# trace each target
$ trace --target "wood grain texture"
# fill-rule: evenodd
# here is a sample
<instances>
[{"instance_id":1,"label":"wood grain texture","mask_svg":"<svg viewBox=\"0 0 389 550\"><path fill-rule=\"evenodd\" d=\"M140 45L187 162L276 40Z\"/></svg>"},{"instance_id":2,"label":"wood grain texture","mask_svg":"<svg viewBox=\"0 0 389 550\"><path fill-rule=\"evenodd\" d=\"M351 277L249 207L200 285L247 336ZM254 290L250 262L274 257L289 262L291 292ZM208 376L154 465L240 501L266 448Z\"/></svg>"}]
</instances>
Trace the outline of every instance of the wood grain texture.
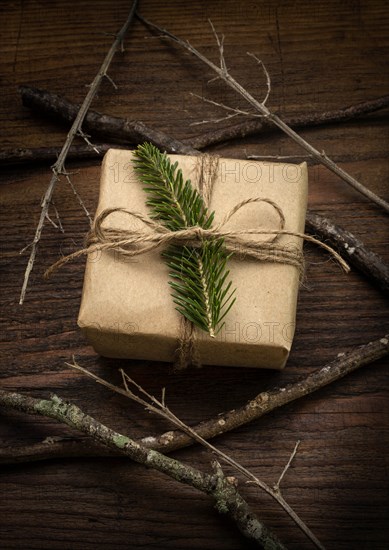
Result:
<instances>
[{"instance_id":1,"label":"wood grain texture","mask_svg":"<svg viewBox=\"0 0 389 550\"><path fill-rule=\"evenodd\" d=\"M135 361L115 361L99 358L85 342L76 325L83 275L83 261L68 265L47 282L41 276L56 259L80 246L88 225L66 183L58 187L55 198L65 230L63 235L46 225L24 307L17 305L26 259L18 253L31 240L39 214L39 202L51 176L45 166L6 169L0 175L2 202L2 361L0 372L2 387L28 392L35 396L57 392L116 429L138 437L168 429L168 425L64 366L74 353L82 364L117 383L119 366L155 394L166 388L169 405L186 421L193 423L243 403L262 389L286 383L332 359L336 354L383 335L388 328L389 310L378 291L356 272L346 276L321 252L307 245L308 274L299 298L296 338L287 368L282 372L216 367L173 374L166 364ZM285 496L329 550L385 550L389 539L387 523L388 439L387 362L380 361L309 397L215 440L219 446L267 482L275 482L298 438L303 442L284 483ZM388 15L384 1L318 2L313 9L311 2L230 1L198 2L145 0L140 6L144 15L190 41L213 58L217 57L207 18L226 36L226 58L235 78L259 95L265 82L245 53L251 50L263 59L272 77L273 90L269 104L283 115L339 107L383 95L387 90ZM234 550L248 547L232 527L218 516L206 497L122 459L66 460L2 468L0 475L0 538L2 549L73 550L136 548ZM66 129L34 116L21 105L16 86L27 83L59 93L80 102L113 37L103 34L115 32L126 18L127 1L44 2L33 0L1 3L2 38L0 116L2 149L62 145ZM126 51L115 59L110 74L118 86L117 91L106 81L93 108L99 111L140 120L181 139L201 132L189 123L220 116L219 111L188 96L190 91L236 106L240 101L201 70L201 66L184 53L150 35L137 23L126 42ZM355 122L303 131L303 135L319 148L344 160L340 165L388 200L387 113ZM352 232L389 262L388 218L321 166L310 167L310 208ZM77 435L53 421L0 412L0 444L24 445L52 436ZM288 518L270 500L250 487L242 489L255 509L292 550L312 548ZM247 154L300 154L295 145L277 132L268 136L216 146L212 149L223 155L243 158ZM88 208L93 211L97 202L99 169L96 161L68 166ZM205 451L195 448L177 452L177 456L207 470L211 459Z\"/></svg>"}]
</instances>

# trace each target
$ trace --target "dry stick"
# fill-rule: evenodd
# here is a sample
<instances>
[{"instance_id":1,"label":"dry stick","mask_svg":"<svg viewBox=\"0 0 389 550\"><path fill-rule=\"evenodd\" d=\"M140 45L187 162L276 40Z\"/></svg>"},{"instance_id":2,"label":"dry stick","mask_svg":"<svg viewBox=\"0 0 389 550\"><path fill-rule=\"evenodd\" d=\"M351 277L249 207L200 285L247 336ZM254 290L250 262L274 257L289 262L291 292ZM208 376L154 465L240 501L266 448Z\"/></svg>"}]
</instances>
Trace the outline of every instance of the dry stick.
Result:
<instances>
[{"instance_id":1,"label":"dry stick","mask_svg":"<svg viewBox=\"0 0 389 550\"><path fill-rule=\"evenodd\" d=\"M389 266L384 263L381 257L365 247L365 245L351 233L336 225L327 219L311 212L307 212L306 219L306 226L310 233L313 233L322 240L330 241L330 244L335 247L345 260L351 263L376 283L376 284L385 294L389 294Z\"/></svg>"},{"instance_id":2,"label":"dry stick","mask_svg":"<svg viewBox=\"0 0 389 550\"><path fill-rule=\"evenodd\" d=\"M315 166L321 164L318 160L309 155L299 155L295 154L285 155L266 155L248 154L245 149L245 158L252 160L262 161L295 163L299 164L303 162L306 162L308 166ZM382 158L386 154L383 152L378 152L374 154L369 153L337 154L331 156L337 162L345 163L358 162ZM1 159L1 152L0 157Z\"/></svg>"},{"instance_id":3,"label":"dry stick","mask_svg":"<svg viewBox=\"0 0 389 550\"><path fill-rule=\"evenodd\" d=\"M124 141L133 144L137 144L144 139L150 141L160 148L170 152L178 152L184 154L198 154L197 150L220 142L238 138L243 138L251 134L264 133L273 127L264 120L250 120L218 130L214 130L195 137L179 141L172 138L160 131L149 127L139 121L130 120L103 114L93 111L89 111L84 122L86 129L93 134L103 135L105 139ZM55 118L71 124L78 112L79 105L73 103L63 97L41 89L29 86L20 86L22 101L24 105L51 118ZM389 106L389 96L384 96L375 100L368 101L342 109L324 112L306 114L291 118L285 117L284 122L292 127L308 127L333 122L345 121ZM3 164L37 158L41 155L44 161L47 154L44 148L35 150L17 150L6 152L0 152L0 162ZM87 149L90 156L96 156L95 152L91 149ZM358 160L355 155L350 155L350 160Z\"/></svg>"},{"instance_id":4,"label":"dry stick","mask_svg":"<svg viewBox=\"0 0 389 550\"><path fill-rule=\"evenodd\" d=\"M293 128L302 128L313 127L325 124L332 123L345 122L353 119L388 107L389 105L389 95L385 95L373 100L369 100L358 104L339 109L331 110L323 112L305 114L292 117L286 117L283 119L286 124ZM243 138L268 131L272 126L268 124L267 119L255 120L248 120L220 129L216 129L187 140L182 140L186 143L189 142L194 147L198 149L202 149L206 147L230 140Z\"/></svg>"},{"instance_id":5,"label":"dry stick","mask_svg":"<svg viewBox=\"0 0 389 550\"><path fill-rule=\"evenodd\" d=\"M88 370L73 362L73 364L65 363L69 366L82 372L104 386L115 392L125 396L136 402L144 407L149 411L158 415L169 421L181 431L200 444L209 450L223 461L238 471L248 479L250 483L259 487L274 499L287 513L308 538L321 550L325 550L323 546L320 542L300 517L296 513L283 497L280 490L280 484L296 452L296 446L288 462L280 476L278 481L273 488L262 481L234 459L210 443L202 437L193 429L179 419L165 404L165 391L162 392L162 399L160 400L147 392L120 368L125 389L119 387L110 383L94 374ZM130 388L129 383L139 391L140 395L136 395Z\"/></svg>"},{"instance_id":6,"label":"dry stick","mask_svg":"<svg viewBox=\"0 0 389 550\"><path fill-rule=\"evenodd\" d=\"M0 405L30 414L43 416L55 419L90 436L96 441L116 450L136 462L159 471L180 482L193 487L213 497L218 511L229 516L236 524L240 532L266 550L285 550L285 547L272 532L271 533L252 511L247 503L237 490L236 485L229 478L225 477L218 463L214 463L215 473L211 475L150 449L128 437L114 431L83 412L79 407L63 400L57 396L53 396L49 399L38 399L22 395L18 393L0 390Z\"/></svg>"},{"instance_id":7,"label":"dry stick","mask_svg":"<svg viewBox=\"0 0 389 550\"><path fill-rule=\"evenodd\" d=\"M197 433L207 440L258 419L267 414L291 402L310 394L358 369L375 361L389 354L389 334L381 338L340 355L333 361L317 371L298 381L282 387L262 392L242 406L221 414L216 417L200 423L194 427ZM154 441L149 441L152 448L172 451L190 445L190 437L177 431L171 431L156 437Z\"/></svg>"},{"instance_id":8,"label":"dry stick","mask_svg":"<svg viewBox=\"0 0 389 550\"><path fill-rule=\"evenodd\" d=\"M38 245L51 202L55 187L64 171L65 163L68 151L76 135L82 134L82 125L86 114L93 100L104 77L107 77L107 72L116 50L121 46L125 35L133 19L138 1L134 0L129 14L125 23L117 35L104 60L96 76L93 81L68 134L59 156L52 168L53 173L48 187L41 204L41 212L39 221L36 230L33 242L31 244L31 251L25 272L23 284L20 296L19 305L23 304L28 284L30 274L34 264Z\"/></svg>"},{"instance_id":9,"label":"dry stick","mask_svg":"<svg viewBox=\"0 0 389 550\"><path fill-rule=\"evenodd\" d=\"M213 70L225 83L245 99L261 116L265 117L283 131L315 158L353 187L372 201L389 213L389 204L384 200L368 189L353 177L331 160L324 152L320 152L306 141L275 114L270 111L262 101L262 103L257 100L231 76L227 69L223 60L220 67L217 66L197 50L188 42L182 40L166 30L156 25L145 19L137 13L137 17L148 26L157 30L165 36L169 38L194 55ZM215 34L217 41L218 39L216 33ZM222 52L220 52L222 58Z\"/></svg>"},{"instance_id":10,"label":"dry stick","mask_svg":"<svg viewBox=\"0 0 389 550\"><path fill-rule=\"evenodd\" d=\"M140 121L125 119L101 114L95 111L89 110L85 117L84 126L86 130L95 134L104 136L104 139L120 140L129 143L136 144L145 140L150 141L160 148L165 150L170 153L193 154L199 154L199 152L192 147L172 138L163 132L149 127ZM36 112L40 112L68 123L72 123L79 112L80 106L69 101L63 97L38 88L27 86L20 86L19 90L21 94L23 105L32 109Z\"/></svg>"},{"instance_id":11,"label":"dry stick","mask_svg":"<svg viewBox=\"0 0 389 550\"><path fill-rule=\"evenodd\" d=\"M315 372L301 379L282 388L276 388L262 392L243 406L232 410L200 423L192 428L202 437L207 440L258 419L267 414L281 407L316 391L342 378L355 370L372 363L389 354L389 335L340 355L334 360ZM96 457L113 455L113 453L93 447L88 440L77 441L65 438L49 438L42 442L21 448L0 448L0 464L8 464L67 457L91 456ZM170 431L157 436L149 436L142 438L139 442L151 448L165 452L170 452L190 445L194 442L185 434L179 431Z\"/></svg>"}]
</instances>

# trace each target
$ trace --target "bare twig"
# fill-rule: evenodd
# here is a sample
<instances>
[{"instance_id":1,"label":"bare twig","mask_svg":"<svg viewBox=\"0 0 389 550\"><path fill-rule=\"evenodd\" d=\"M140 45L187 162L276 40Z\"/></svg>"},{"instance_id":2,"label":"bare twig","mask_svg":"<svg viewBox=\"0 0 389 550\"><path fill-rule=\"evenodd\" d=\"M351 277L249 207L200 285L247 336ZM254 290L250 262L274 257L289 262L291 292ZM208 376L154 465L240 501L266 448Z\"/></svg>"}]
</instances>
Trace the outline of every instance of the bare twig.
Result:
<instances>
[{"instance_id":1,"label":"bare twig","mask_svg":"<svg viewBox=\"0 0 389 550\"><path fill-rule=\"evenodd\" d=\"M52 147L22 148L11 149L0 151L0 166L5 167L18 166L23 164L53 162L57 159L60 152L60 147ZM101 159L102 155L112 148L121 149L129 149L129 145L133 143L138 143L142 141L150 141L156 144L156 140L149 139L150 134L146 135L139 133L138 138L128 142L128 146L122 143L95 142L98 153L85 144L73 145L69 150L67 160ZM245 151L244 158L262 161L279 161L297 163L307 162L311 167L320 163L309 155L262 155L248 154ZM376 153L375 156L370 153L348 154L332 155L336 162L357 162L381 158L382 154ZM183 141L174 140L175 143L179 143L183 146L176 147L176 152L182 154L186 154L188 147ZM160 141L159 147L167 152L171 152L171 148L167 146L172 138L166 135L167 142ZM200 153L193 148L191 154L195 155ZM149 132L154 132L150 128L146 127Z\"/></svg>"},{"instance_id":2,"label":"bare twig","mask_svg":"<svg viewBox=\"0 0 389 550\"><path fill-rule=\"evenodd\" d=\"M324 548L320 542L304 522L282 496L279 490L279 483L289 466L295 453L293 455L284 469L274 489L260 479L230 456L225 453L210 443L200 435L192 428L179 419L163 401L150 394L130 377L121 369L120 370L125 390L105 380L79 365L75 361L71 364L65 363L69 366L85 374L99 383L113 391L127 397L141 405L146 409L170 421L173 425L195 441L199 443L221 459L224 462L231 466L243 475L253 484L259 487L273 498L287 513L295 522L296 524L319 549L324 550ZM130 386L136 387L140 395L135 394L130 388Z\"/></svg>"},{"instance_id":3,"label":"bare twig","mask_svg":"<svg viewBox=\"0 0 389 550\"><path fill-rule=\"evenodd\" d=\"M317 235L320 239L329 241L343 256L347 260L376 284L385 294L389 294L389 266L385 264L382 258L367 248L362 241L357 238L351 233L343 229L326 218L308 211L306 217L306 226L309 232Z\"/></svg>"},{"instance_id":4,"label":"bare twig","mask_svg":"<svg viewBox=\"0 0 389 550\"><path fill-rule=\"evenodd\" d=\"M64 175L67 181L79 203L90 223L92 225L93 221L91 216L86 206L77 190L70 177L69 173L65 172Z\"/></svg>"},{"instance_id":5,"label":"bare twig","mask_svg":"<svg viewBox=\"0 0 389 550\"><path fill-rule=\"evenodd\" d=\"M195 154L189 149L201 149L219 143L260 133L264 133L275 128L263 117L259 120L249 120L220 129L207 132L193 138L184 139L179 145L167 135L148 127L141 122L111 116L89 110L84 123L85 128L93 134L98 135L103 135L105 140L110 139L135 144L143 140L149 140L159 147L169 152L179 152L183 154ZM347 121L389 107L389 95L340 109L306 114L290 118L285 116L284 122L293 128L313 127L324 124ZM23 104L42 114L71 123L76 116L79 106L61 96L36 88L22 85L19 89L22 97ZM5 164L17 163L18 159L22 161L40 159L45 160L47 154L45 147L34 150L24 149L0 152L0 163ZM84 155L88 150L91 157L95 156L95 152L87 147ZM354 153L349 160L359 160ZM73 145L73 154L77 155L77 149ZM80 154L83 149L79 146ZM102 146L98 145L100 151Z\"/></svg>"},{"instance_id":6,"label":"bare twig","mask_svg":"<svg viewBox=\"0 0 389 550\"><path fill-rule=\"evenodd\" d=\"M149 468L155 469L180 482L191 486L213 497L218 511L227 515L233 520L242 534L262 547L268 550L285 550L285 546L266 527L251 510L246 502L238 491L235 484L225 477L217 463L214 466L216 471L214 475L204 473L197 469L150 449L126 436L114 431L83 412L80 408L73 404L66 402L59 397L53 396L49 399L37 399L25 396L18 393L0 390L0 404L8 408L15 409L29 414L40 415L58 420L88 435L98 442L112 449Z\"/></svg>"},{"instance_id":7,"label":"bare twig","mask_svg":"<svg viewBox=\"0 0 389 550\"><path fill-rule=\"evenodd\" d=\"M293 128L307 128L322 125L349 121L367 114L389 107L389 94L373 100L370 100L343 108L321 112L311 113L290 117L285 116L284 121L287 125ZM185 143L189 142L194 148L201 149L223 142L227 141L264 133L274 128L266 118L246 120L224 128L211 130L195 137L184 141Z\"/></svg>"},{"instance_id":8,"label":"bare twig","mask_svg":"<svg viewBox=\"0 0 389 550\"><path fill-rule=\"evenodd\" d=\"M223 109L230 113L224 117L210 121L205 120L191 123L191 127L192 126L203 124L211 122L216 123L229 119L236 116L245 116L261 118L262 115L255 113L242 110L238 108L233 108L229 106L214 101L194 93L190 93L191 96L198 98L205 102Z\"/></svg>"},{"instance_id":9,"label":"bare twig","mask_svg":"<svg viewBox=\"0 0 389 550\"><path fill-rule=\"evenodd\" d=\"M296 443L294 448L288 461L281 474L280 475L278 480L274 486L273 489L276 493L280 493L280 485L287 472L291 465L291 464L295 457L299 446L300 445L300 441L299 439Z\"/></svg>"},{"instance_id":10,"label":"bare twig","mask_svg":"<svg viewBox=\"0 0 389 550\"><path fill-rule=\"evenodd\" d=\"M32 244L29 258L25 272L24 279L20 296L19 304L23 304L28 284L30 274L33 268L38 244L40 240L45 220L48 212L55 187L64 171L65 163L68 151L76 135L80 133L85 116L96 94L102 80L106 75L114 54L121 44L134 16L138 0L134 0L127 19L125 23L117 35L88 91L68 134L59 156L52 168L52 176L41 206L41 212L40 217Z\"/></svg>"},{"instance_id":11,"label":"bare twig","mask_svg":"<svg viewBox=\"0 0 389 550\"><path fill-rule=\"evenodd\" d=\"M342 378L348 374L389 354L389 334L384 337L352 350L348 353L340 354L335 360L308 376L281 388L276 388L262 392L243 406L224 413L194 426L193 430L204 439L210 439L253 421L279 408L314 392ZM106 456L106 452L102 453L100 448L92 450L90 442L83 440L77 442L73 440L62 439L53 441L48 445L46 441L21 448L0 448L0 464L8 464L63 457L84 456ZM170 431L157 436L149 436L142 438L139 442L151 448L165 452L170 452L192 444L192 439L180 431Z\"/></svg>"},{"instance_id":12,"label":"bare twig","mask_svg":"<svg viewBox=\"0 0 389 550\"><path fill-rule=\"evenodd\" d=\"M324 151L320 152L298 134L279 117L273 113L261 102L257 100L242 86L234 79L225 67L220 68L202 54L187 41L182 40L166 30L152 23L141 16L137 12L137 17L148 26L160 32L163 36L168 38L175 42L198 58L209 67L231 88L241 96L258 112L283 131L310 154L320 161L324 165L365 196L389 213L389 203L368 189L329 158Z\"/></svg>"}]
</instances>

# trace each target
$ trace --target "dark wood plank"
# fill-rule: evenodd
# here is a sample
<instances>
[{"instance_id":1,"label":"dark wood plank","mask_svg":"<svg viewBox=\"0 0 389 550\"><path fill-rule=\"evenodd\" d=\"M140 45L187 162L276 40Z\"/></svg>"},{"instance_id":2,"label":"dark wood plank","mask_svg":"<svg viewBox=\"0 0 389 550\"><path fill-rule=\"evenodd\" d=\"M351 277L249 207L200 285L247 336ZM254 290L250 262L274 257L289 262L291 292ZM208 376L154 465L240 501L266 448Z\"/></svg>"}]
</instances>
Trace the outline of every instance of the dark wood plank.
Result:
<instances>
[{"instance_id":1,"label":"dark wood plank","mask_svg":"<svg viewBox=\"0 0 389 550\"><path fill-rule=\"evenodd\" d=\"M3 208L2 239L2 386L40 396L55 392L75 402L110 426L135 436L152 434L169 427L124 399L112 394L64 366L73 354L97 373L119 383L119 365L155 394L165 387L170 405L184 419L192 423L238 405L265 388L291 381L332 359L338 353L383 335L388 326L389 312L380 293L355 271L346 277L322 252L307 246L308 274L299 296L297 335L287 368L282 372L215 367L173 375L165 364L130 361L112 361L99 358L85 342L76 325L83 275L83 261L68 264L49 281L42 280L43 271L63 253L71 252L80 245L88 225L67 185L60 184L55 197L66 232L63 236L47 225L24 307L17 306L26 258L18 253L31 240L39 214L38 204L50 177L46 166L7 170L0 175ZM219 446L268 482L275 482L298 438L303 442L284 483L285 496L329 549L382 550L387 547L387 456L388 434L387 361L380 361L319 392L217 440ZM210 16L218 30L225 33L228 64L241 82L259 94L264 80L245 53L252 50L264 60L272 76L271 106L288 114L339 107L382 95L389 83L384 69L388 44L388 19L384 2L305 3L237 2L188 3L175 0L169 3L143 2L142 13L183 37L216 59L215 45L206 20ZM247 549L247 545L227 522L216 515L207 497L121 459L72 460L2 468L0 483L0 541L5 549L124 548ZM16 85L27 82L81 100L111 40L104 32L116 32L125 17L128 2L63 2L3 2L2 88L0 106L1 148L62 144L66 129L36 117L20 105ZM197 134L202 129L189 123L221 115L211 107L189 97L190 91L235 105L240 102L217 83L208 83L210 75L196 62L172 46L148 36L148 32L137 23L126 43L126 52L115 59L110 73L119 90L105 83L94 106L100 111L140 119L179 138ZM328 154L343 157L342 166L388 199L387 118L384 113L342 125L303 131L305 136ZM387 217L322 167L311 167L309 206L357 235L389 261ZM52 436L77 435L51 420L1 412L0 444L24 445ZM267 498L242 483L242 489L264 520L275 529L292 550L312 548L287 517ZM300 151L287 139L275 133L265 138L254 138L213 148L222 155L240 157L245 154L293 154ZM94 210L97 200L99 169L95 162L68 166L88 208ZM210 457L199 448L177 452L177 456L208 470Z\"/></svg>"}]
</instances>

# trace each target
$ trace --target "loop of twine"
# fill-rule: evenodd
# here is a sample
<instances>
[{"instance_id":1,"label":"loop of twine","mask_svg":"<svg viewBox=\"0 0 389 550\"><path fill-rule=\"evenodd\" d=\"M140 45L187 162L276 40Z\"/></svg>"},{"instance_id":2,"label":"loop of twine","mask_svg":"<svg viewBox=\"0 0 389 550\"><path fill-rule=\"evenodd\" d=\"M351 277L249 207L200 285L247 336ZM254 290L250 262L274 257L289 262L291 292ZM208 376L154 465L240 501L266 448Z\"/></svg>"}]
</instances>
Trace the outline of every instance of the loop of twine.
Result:
<instances>
[{"instance_id":1,"label":"loop of twine","mask_svg":"<svg viewBox=\"0 0 389 550\"><path fill-rule=\"evenodd\" d=\"M349 266L335 250L321 241L309 235L303 233L285 230L285 217L280 207L273 200L257 197L247 199L237 204L231 209L220 223L208 229L198 226L194 226L176 231L172 231L160 223L143 214L118 207L106 209L98 215L91 230L87 236L85 248L62 258L50 267L45 274L46 278L64 264L81 256L97 252L114 250L123 256L129 258L150 252L162 246L172 245L198 247L205 241L223 239L226 251L231 252L238 258L251 258L261 261L268 261L274 263L284 263L293 265L301 271L303 264L303 253L297 250L289 248L275 242L283 235L294 236L313 243L327 250L346 272L350 270ZM279 229L257 229L229 230L224 228L227 222L239 211L247 205L254 203L266 203L272 206L279 217ZM111 214L121 212L143 223L146 229L127 229L103 227L103 223ZM261 241L253 241L246 237L251 236L269 235L268 239Z\"/></svg>"},{"instance_id":2,"label":"loop of twine","mask_svg":"<svg viewBox=\"0 0 389 550\"><path fill-rule=\"evenodd\" d=\"M68 262L84 255L105 251L114 251L125 257L132 258L152 251L162 246L173 245L199 247L206 241L223 239L226 251L241 259L250 258L255 260L292 265L298 269L301 277L303 270L303 254L300 250L289 249L276 241L283 235L294 236L313 243L325 249L338 262L345 272L351 271L349 266L333 248L312 236L297 232L285 230L285 217L281 208L277 203L268 198L254 197L238 202L225 216L221 222L208 229L195 226L176 231L172 231L165 226L144 214L117 207L106 209L97 216L91 230L88 234L84 248L59 260L46 271L45 277L49 276L57 269ZM249 204L265 203L271 206L278 216L278 229L257 229L229 230L224 227L237 212ZM181 324L179 340L177 368L185 368L190 364L201 365L195 339L195 326L183 316ZM197 165L199 192L203 198L207 207L211 197L213 185L218 171L218 158L202 154ZM103 222L114 213L122 213L142 223L143 229L103 227ZM249 235L254 236L268 236L266 240L258 241L248 239Z\"/></svg>"}]
</instances>

